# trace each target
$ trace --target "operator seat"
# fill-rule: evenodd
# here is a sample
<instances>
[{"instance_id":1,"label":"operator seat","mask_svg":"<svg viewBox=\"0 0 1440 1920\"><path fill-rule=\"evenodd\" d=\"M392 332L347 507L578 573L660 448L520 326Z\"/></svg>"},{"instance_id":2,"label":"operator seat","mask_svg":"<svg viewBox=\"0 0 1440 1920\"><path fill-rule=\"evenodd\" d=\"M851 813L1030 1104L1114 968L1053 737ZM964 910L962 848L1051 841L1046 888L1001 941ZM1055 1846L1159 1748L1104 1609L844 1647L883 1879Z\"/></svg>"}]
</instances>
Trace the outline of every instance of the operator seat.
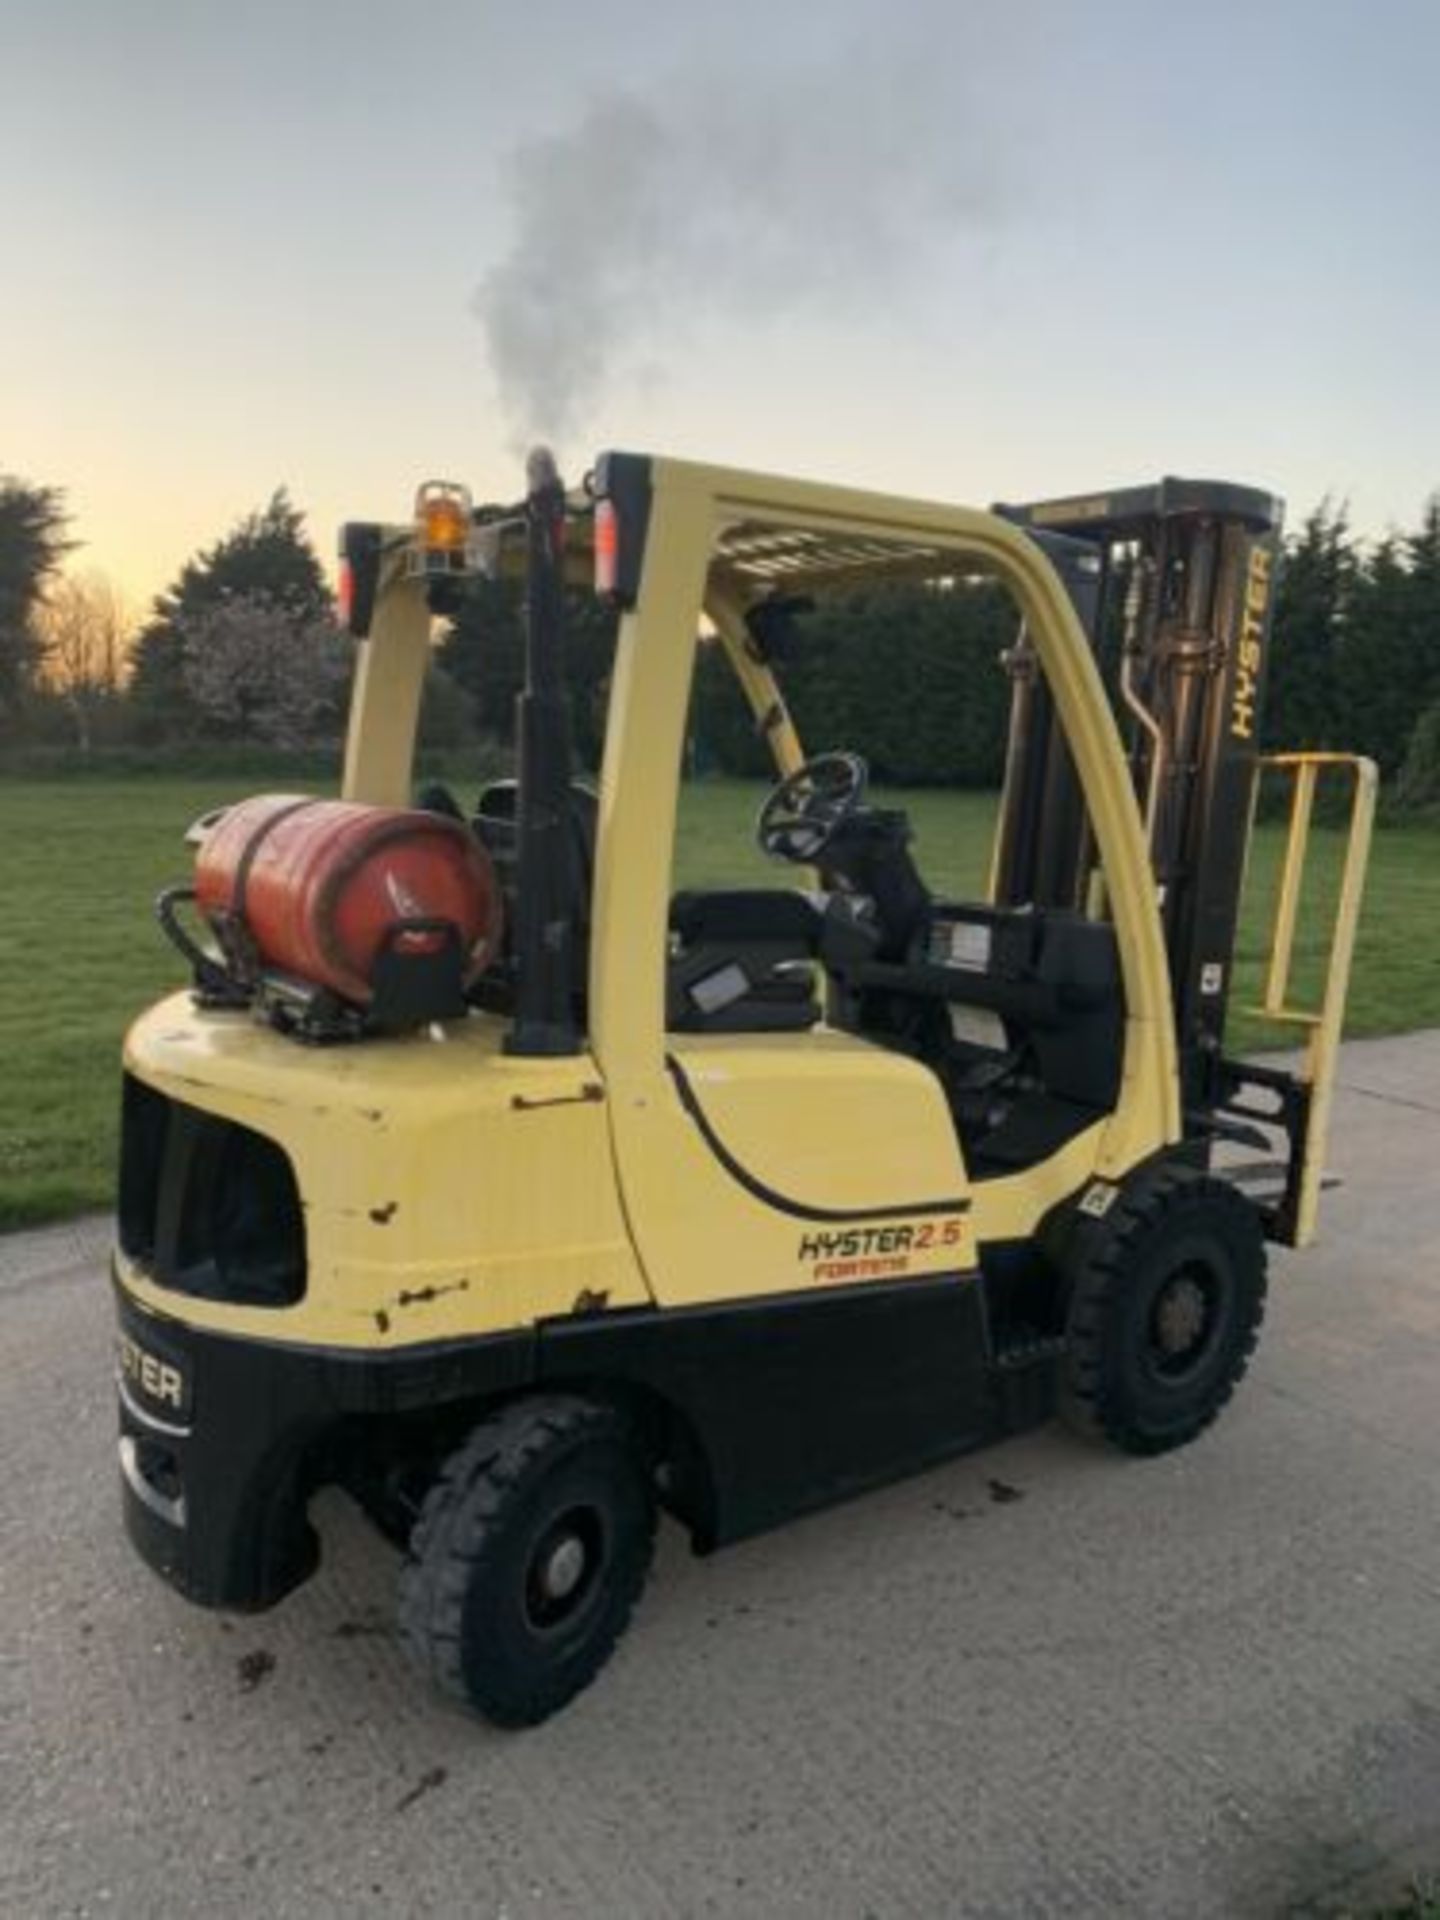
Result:
<instances>
[{"instance_id":1,"label":"operator seat","mask_svg":"<svg viewBox=\"0 0 1440 1920\"><path fill-rule=\"evenodd\" d=\"M797 1031L813 1026L820 1016L810 968L820 945L823 914L805 895L791 890L682 891L672 902L666 984L666 1025L671 1031L754 1032ZM507 778L490 783L480 795L472 826L493 858L507 906L507 944L498 971L511 977L497 1000L493 978L488 985L485 1002L500 1006L513 990L513 958L509 950L517 872L518 782ZM592 789L576 781L571 788L571 863L576 1009L583 1019L587 983L599 800Z\"/></svg>"},{"instance_id":2,"label":"operator seat","mask_svg":"<svg viewBox=\"0 0 1440 1920\"><path fill-rule=\"evenodd\" d=\"M805 894L787 888L681 892L672 899L669 922L672 942L667 969L667 1029L671 1031L748 1032L800 1031L813 1026L820 1017L812 966L820 949L823 912Z\"/></svg>"}]
</instances>

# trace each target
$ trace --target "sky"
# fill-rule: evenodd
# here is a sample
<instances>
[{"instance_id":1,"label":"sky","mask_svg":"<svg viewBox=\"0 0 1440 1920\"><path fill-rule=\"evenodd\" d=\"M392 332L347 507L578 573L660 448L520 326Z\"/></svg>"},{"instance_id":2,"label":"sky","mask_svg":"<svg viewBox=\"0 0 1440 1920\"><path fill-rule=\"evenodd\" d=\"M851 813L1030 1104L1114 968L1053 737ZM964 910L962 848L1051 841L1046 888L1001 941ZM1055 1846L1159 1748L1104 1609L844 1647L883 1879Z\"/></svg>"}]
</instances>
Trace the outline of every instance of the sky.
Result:
<instances>
[{"instance_id":1,"label":"sky","mask_svg":"<svg viewBox=\"0 0 1440 1920\"><path fill-rule=\"evenodd\" d=\"M0 280L0 469L65 488L80 552L140 606L200 547L285 484L327 559L343 518L404 518L419 480L459 478L488 500L519 494L523 445L546 435L572 478L609 444L977 504L1095 488L1176 472L1239 479L1284 494L1298 515L1327 495L1346 501L1363 531L1412 522L1440 473L1440 0L1214 0L1203 6L1153 0L855 0L497 4L395 0L0 0L0 176L6 181Z\"/></svg>"}]
</instances>

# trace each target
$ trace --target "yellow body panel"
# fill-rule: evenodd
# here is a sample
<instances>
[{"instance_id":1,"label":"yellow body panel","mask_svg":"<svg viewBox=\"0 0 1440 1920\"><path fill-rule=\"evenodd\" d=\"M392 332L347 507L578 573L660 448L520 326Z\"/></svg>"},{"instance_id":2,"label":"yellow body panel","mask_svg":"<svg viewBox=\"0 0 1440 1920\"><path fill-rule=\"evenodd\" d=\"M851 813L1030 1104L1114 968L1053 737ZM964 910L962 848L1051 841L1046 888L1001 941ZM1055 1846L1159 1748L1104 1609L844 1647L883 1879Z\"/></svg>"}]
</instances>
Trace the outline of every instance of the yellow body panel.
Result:
<instances>
[{"instance_id":1,"label":"yellow body panel","mask_svg":"<svg viewBox=\"0 0 1440 1920\"><path fill-rule=\"evenodd\" d=\"M820 1284L973 1268L979 1238L1018 1237L1096 1172L1114 1178L1180 1135L1170 986L1148 858L1118 734L1088 645L1060 581L1037 545L1008 522L986 513L656 459L639 601L620 623L601 784L589 986L589 1055L563 1060L514 1059L502 1052L503 1023L479 1014L430 1035L309 1051L236 1015L197 1013L181 995L141 1019L127 1043L130 1070L164 1092L273 1136L293 1158L305 1207L311 1278L305 1300L290 1310L264 1310L182 1299L187 1320L276 1339L376 1346L498 1331L556 1315L656 1301L676 1305ZM753 523L820 533L886 571L876 541L965 570L991 573L1011 590L1055 699L1085 793L1117 934L1128 1011L1122 1089L1114 1113L1038 1167L971 1192L940 1083L925 1067L854 1037L829 1033L684 1037L665 1034L665 958L678 781L698 623L708 610L782 772L803 752L769 670L746 645L743 579L716 551L732 529ZM421 586L405 577L391 529L372 637L363 645L344 778L347 797L394 804L408 798L416 716L428 653L429 619ZM144 1304L173 1312L182 1301L126 1271L123 1280ZM703 1128L666 1062L679 1062Z\"/></svg>"},{"instance_id":2,"label":"yellow body panel","mask_svg":"<svg viewBox=\"0 0 1440 1920\"><path fill-rule=\"evenodd\" d=\"M422 580L406 577L404 545L394 537L382 559L376 607L384 606L383 624L378 618L372 637L359 643L341 794L347 800L385 806L409 806L411 799L414 746L426 671L430 661L431 618Z\"/></svg>"},{"instance_id":3,"label":"yellow body panel","mask_svg":"<svg viewBox=\"0 0 1440 1920\"><path fill-rule=\"evenodd\" d=\"M840 1032L802 1034L672 1037L670 1054L688 1089L688 1105L668 1075L669 1096L631 1111L625 1195L650 1282L662 1305L787 1292L801 1286L916 1276L971 1268L975 1257L968 1183L946 1104L934 1076L917 1063Z\"/></svg>"},{"instance_id":4,"label":"yellow body panel","mask_svg":"<svg viewBox=\"0 0 1440 1920\"><path fill-rule=\"evenodd\" d=\"M1338 1057L1379 787L1378 767L1368 758L1332 752L1290 752L1265 757L1262 766L1287 773L1294 783L1284 859L1276 896L1263 1006L1254 1010L1268 1020L1305 1029L1306 1038L1299 1078L1311 1090L1304 1145L1304 1171L1297 1196L1292 1245L1305 1248L1315 1236ZM1318 1007L1303 1009L1289 1005L1291 969L1317 781L1327 770L1349 778L1351 806L1339 892L1330 929L1328 955Z\"/></svg>"},{"instance_id":5,"label":"yellow body panel","mask_svg":"<svg viewBox=\"0 0 1440 1920\"><path fill-rule=\"evenodd\" d=\"M949 1113L935 1075L921 1063L848 1033L826 1030L800 1034L672 1036L668 1048L716 1133L736 1159L773 1182L773 1169L783 1169L785 1192L795 1200L820 1209L880 1209L908 1200L927 1202L963 1197L969 1188Z\"/></svg>"},{"instance_id":6,"label":"yellow body panel","mask_svg":"<svg viewBox=\"0 0 1440 1920\"><path fill-rule=\"evenodd\" d=\"M659 461L638 607L622 621L603 774L591 981L592 1032L611 1095L617 1162L637 1248L658 1298L697 1299L768 1289L788 1228L782 1215L766 1221L713 1166L665 1072L663 952L683 731L696 625L715 543L728 525L749 520L871 539L882 536L954 551L956 565L981 564L1010 586L1052 688L1084 788L1112 903L1128 1008L1123 1084L1115 1114L1063 1155L1064 1174L1077 1185L1093 1171L1114 1179L1179 1135L1177 1074L1169 978L1149 863L1119 737L1089 648L1062 585L1040 550L1013 526L989 514ZM819 1036L793 1035L786 1041L794 1059L823 1062L786 1100L805 1125L808 1155L850 1158L853 1118L846 1110L849 1056L819 1052ZM942 1152L941 1132L958 1162L952 1123L930 1075L922 1075L892 1108L896 1135L927 1165ZM989 1210L997 1220L1032 1228L1055 1184L1041 1168L1011 1182ZM728 605L712 592L711 603L732 652L744 650ZM763 1177L785 1190L794 1142ZM901 1183L891 1198L898 1205L912 1196Z\"/></svg>"},{"instance_id":7,"label":"yellow body panel","mask_svg":"<svg viewBox=\"0 0 1440 1920\"><path fill-rule=\"evenodd\" d=\"M125 1064L147 1083L180 1100L280 1140L292 1159L304 1204L309 1272L305 1299L288 1309L245 1307L175 1295L126 1267L121 1276L141 1303L214 1329L298 1342L384 1347L513 1329L549 1315L649 1300L619 1209L599 1074L593 1059L520 1060L502 1053L503 1023L480 1013L430 1034L323 1049L306 1048L259 1027L246 1014L198 1012L178 994L144 1014L128 1035Z\"/></svg>"},{"instance_id":8,"label":"yellow body panel","mask_svg":"<svg viewBox=\"0 0 1440 1920\"><path fill-rule=\"evenodd\" d=\"M804 750L774 674L768 665L756 659L746 643L743 603L738 594L711 581L704 610L715 625L728 660L759 727L763 729L779 774L783 777L795 771L805 760Z\"/></svg>"},{"instance_id":9,"label":"yellow body panel","mask_svg":"<svg viewBox=\"0 0 1440 1920\"><path fill-rule=\"evenodd\" d=\"M1108 1164L1104 1159L1108 1123L1101 1121L1077 1135L1043 1162L1008 1176L989 1180L976 1188L975 1229L980 1243L1026 1240L1034 1234L1047 1212L1086 1186L1097 1173L1104 1172Z\"/></svg>"}]
</instances>

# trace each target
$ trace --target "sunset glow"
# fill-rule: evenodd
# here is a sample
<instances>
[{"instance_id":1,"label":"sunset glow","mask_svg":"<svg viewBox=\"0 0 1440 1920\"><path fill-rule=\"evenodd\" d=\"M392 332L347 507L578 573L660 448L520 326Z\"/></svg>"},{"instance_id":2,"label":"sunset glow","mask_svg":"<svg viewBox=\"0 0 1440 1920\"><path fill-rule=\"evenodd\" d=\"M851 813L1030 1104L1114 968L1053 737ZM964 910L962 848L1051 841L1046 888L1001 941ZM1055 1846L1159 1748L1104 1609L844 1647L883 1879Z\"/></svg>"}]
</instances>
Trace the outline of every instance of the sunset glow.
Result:
<instances>
[{"instance_id":1,"label":"sunset glow","mask_svg":"<svg viewBox=\"0 0 1440 1920\"><path fill-rule=\"evenodd\" d=\"M336 522L350 513L404 514L418 479L453 475L483 497L516 493L525 424L499 394L474 300L517 253L528 141L550 141L531 169L579 164L578 126L654 126L682 177L703 260L672 243L685 212L655 199L663 240L626 235L618 183L643 178L644 151L598 140L598 175L566 185L586 217L571 258L614 269L541 289L539 303L588 351L603 292L619 339L558 450L572 476L602 444L631 444L983 503L1172 470L1229 472L1276 489L1302 510L1327 492L1347 498L1364 528L1411 516L1440 476L1440 384L1433 375L1440 254L1431 242L1440 144L1428 98L1440 49L1440 13L1428 5L1215 7L1199 18L1112 0L1096 9L916 5L898 36L870 0L833 7L823 57L805 19L746 4L713 21L632 0L552 26L483 6L445 16L443 53L374 4L231 9L70 1L13 15L0 72L0 140L11 180L8 275L0 315L0 467L66 488L82 556L142 602L199 546L286 484L329 561ZM931 154L943 187L933 217L870 238L892 198L924 189ZM894 195L864 192L909 116L920 131ZM766 167L803 212L804 233L766 210ZM738 147L754 167L731 166L718 216L701 205ZM784 288L787 258L811 285Z\"/></svg>"}]
</instances>

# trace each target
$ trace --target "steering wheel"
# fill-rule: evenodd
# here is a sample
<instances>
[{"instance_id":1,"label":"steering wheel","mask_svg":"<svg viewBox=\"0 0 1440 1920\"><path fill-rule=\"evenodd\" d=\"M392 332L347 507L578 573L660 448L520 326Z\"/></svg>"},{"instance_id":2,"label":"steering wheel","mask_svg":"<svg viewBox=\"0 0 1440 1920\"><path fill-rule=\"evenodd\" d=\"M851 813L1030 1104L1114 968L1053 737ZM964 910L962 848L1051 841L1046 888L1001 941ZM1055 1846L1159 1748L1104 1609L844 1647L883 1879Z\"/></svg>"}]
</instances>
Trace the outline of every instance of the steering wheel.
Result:
<instances>
[{"instance_id":1,"label":"steering wheel","mask_svg":"<svg viewBox=\"0 0 1440 1920\"><path fill-rule=\"evenodd\" d=\"M845 751L816 755L778 783L763 805L756 823L756 840L761 851L769 857L810 865L827 848L842 823L851 817L864 800L869 771L862 757Z\"/></svg>"}]
</instances>

